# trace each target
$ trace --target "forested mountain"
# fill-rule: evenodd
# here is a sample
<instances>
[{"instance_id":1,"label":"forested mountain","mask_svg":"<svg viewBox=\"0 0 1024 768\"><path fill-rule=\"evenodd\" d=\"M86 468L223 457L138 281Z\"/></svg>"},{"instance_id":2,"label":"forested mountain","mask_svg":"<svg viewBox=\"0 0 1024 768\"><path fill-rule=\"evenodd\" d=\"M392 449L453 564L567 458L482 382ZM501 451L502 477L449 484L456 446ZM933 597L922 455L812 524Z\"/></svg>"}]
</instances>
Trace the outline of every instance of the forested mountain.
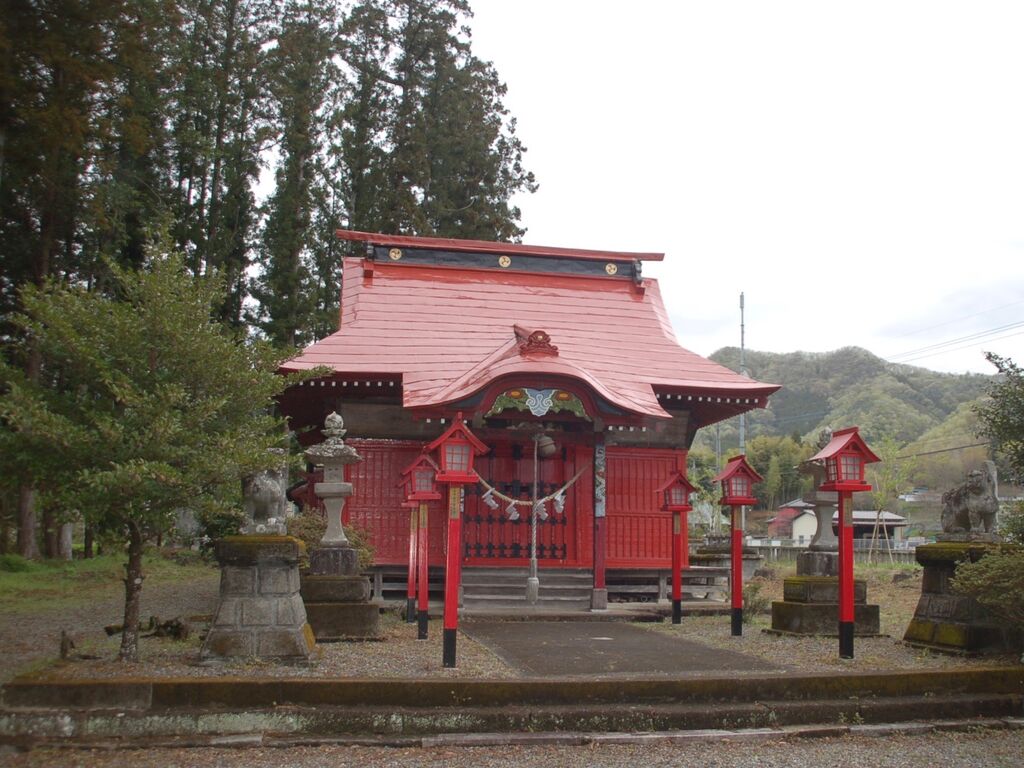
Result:
<instances>
[{"instance_id":1,"label":"forested mountain","mask_svg":"<svg viewBox=\"0 0 1024 768\"><path fill-rule=\"evenodd\" d=\"M769 353L746 350L746 369L754 380L782 384L782 389L771 397L768 409L748 413L746 455L766 480L755 489L762 507L770 509L809 490L809 478L798 470L798 464L814 453L822 429L856 426L884 461L900 464L901 487L894 491L899 494L916 485L942 490L961 482L966 471L977 466L991 455L986 441L978 437L979 421L974 409L994 377L977 374L946 374L906 365L891 364L860 348L850 347L826 353ZM700 467L700 477L709 474L715 465L715 438L720 439L722 455L730 455L738 448L738 418L699 432L691 457L691 465ZM734 370L739 370L739 348L729 347L714 352L710 358Z\"/></svg>"},{"instance_id":2,"label":"forested mountain","mask_svg":"<svg viewBox=\"0 0 1024 768\"><path fill-rule=\"evenodd\" d=\"M849 347L826 353L793 352L783 354L745 351L746 371L756 380L780 384L784 387L771 398L768 409L754 412L748 417L748 435L813 436L826 426L837 428L858 424L868 442L891 438L901 444L909 443L942 424L965 403L981 397L992 377L980 374L947 374L907 365L892 364L860 348ZM739 348L727 347L714 352L710 359L739 371ZM722 425L723 442L736 445L735 425Z\"/></svg>"}]
</instances>

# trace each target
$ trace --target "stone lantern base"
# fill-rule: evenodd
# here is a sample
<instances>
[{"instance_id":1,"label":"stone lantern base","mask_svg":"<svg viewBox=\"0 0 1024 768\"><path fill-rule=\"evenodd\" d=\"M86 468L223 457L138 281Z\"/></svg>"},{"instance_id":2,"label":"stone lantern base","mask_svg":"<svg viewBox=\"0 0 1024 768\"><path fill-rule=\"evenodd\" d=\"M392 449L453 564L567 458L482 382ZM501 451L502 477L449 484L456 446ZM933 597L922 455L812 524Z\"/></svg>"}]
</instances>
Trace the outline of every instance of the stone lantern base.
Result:
<instances>
[{"instance_id":1,"label":"stone lantern base","mask_svg":"<svg viewBox=\"0 0 1024 768\"><path fill-rule=\"evenodd\" d=\"M839 603L838 552L812 550L798 554L796 576L783 580L783 600L772 602L772 626L769 632L827 636L837 636ZM865 581L854 579L854 636L877 636L880 632L879 605L866 604L867 586Z\"/></svg>"},{"instance_id":2,"label":"stone lantern base","mask_svg":"<svg viewBox=\"0 0 1024 768\"><path fill-rule=\"evenodd\" d=\"M950 583L959 562L979 560L995 548L994 537L974 534L955 534L942 537L937 543L919 546L916 550L916 561L923 566L922 593L916 610L903 638L905 643L940 651L972 654L1012 652L1021 650L1022 637L993 616L973 598L955 593Z\"/></svg>"},{"instance_id":3,"label":"stone lantern base","mask_svg":"<svg viewBox=\"0 0 1024 768\"><path fill-rule=\"evenodd\" d=\"M323 546L311 552L309 573L303 575L301 582L301 594L316 640L323 642L346 640L371 640L381 638L380 613L378 605L370 602L370 583L368 578L359 573L357 551L347 544L332 544Z\"/></svg>"},{"instance_id":4,"label":"stone lantern base","mask_svg":"<svg viewBox=\"0 0 1024 768\"><path fill-rule=\"evenodd\" d=\"M308 660L316 644L299 591L299 561L305 546L297 539L285 536L229 536L217 542L216 555L221 567L220 598L213 624L202 645L199 658L206 660L222 658L249 657L301 661Z\"/></svg>"}]
</instances>

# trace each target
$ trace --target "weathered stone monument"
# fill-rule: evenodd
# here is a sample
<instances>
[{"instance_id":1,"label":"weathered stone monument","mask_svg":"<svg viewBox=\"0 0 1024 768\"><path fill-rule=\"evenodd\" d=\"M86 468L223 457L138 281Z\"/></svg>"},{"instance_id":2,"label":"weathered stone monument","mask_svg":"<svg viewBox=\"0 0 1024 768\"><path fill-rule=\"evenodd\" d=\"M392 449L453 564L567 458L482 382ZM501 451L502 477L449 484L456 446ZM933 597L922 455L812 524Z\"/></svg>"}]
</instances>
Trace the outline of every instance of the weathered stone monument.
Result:
<instances>
[{"instance_id":1,"label":"weathered stone monument","mask_svg":"<svg viewBox=\"0 0 1024 768\"><path fill-rule=\"evenodd\" d=\"M286 496L288 477L286 460L282 449L280 465L243 478L242 482L243 510L246 520L241 530L243 534L282 535L286 533L285 520L292 514L292 506Z\"/></svg>"},{"instance_id":2,"label":"weathered stone monument","mask_svg":"<svg viewBox=\"0 0 1024 768\"><path fill-rule=\"evenodd\" d=\"M288 477L282 450L280 466L242 479L244 522L239 536L229 536L217 542L215 551L221 570L219 604L210 630L203 643L200 654L202 659L249 657L301 661L309 658L316 644L299 591L299 564L306 551L302 542L286 535L284 522L289 505L284 492Z\"/></svg>"},{"instance_id":3,"label":"weathered stone monument","mask_svg":"<svg viewBox=\"0 0 1024 768\"><path fill-rule=\"evenodd\" d=\"M838 542L832 527L832 519L838 503L837 493L817 490L825 480L825 466L817 462L805 462L800 469L813 477L814 488L804 500L813 506L817 522L817 530L806 552L801 552L797 557L797 575L783 580L783 601L774 601L772 605L772 632L834 636L838 634L838 583L839 565ZM880 630L879 605L868 605L866 581L854 579L854 634L861 636L878 635Z\"/></svg>"},{"instance_id":4,"label":"weathered stone monument","mask_svg":"<svg viewBox=\"0 0 1024 768\"><path fill-rule=\"evenodd\" d=\"M904 636L904 641L910 644L945 651L965 653L1007 652L1015 649L1017 641L1012 632L972 598L954 593L951 582L958 564L965 561L976 562L995 548L1000 538L993 532L998 508L995 464L989 460L982 469L971 471L963 484L944 493L942 499L942 534L938 534L936 543L916 547L916 561L923 566L922 593L917 608Z\"/></svg>"},{"instance_id":5,"label":"weathered stone monument","mask_svg":"<svg viewBox=\"0 0 1024 768\"><path fill-rule=\"evenodd\" d=\"M323 432L326 438L323 442L308 449L305 454L308 461L324 468L323 482L315 484L314 491L324 502L328 526L319 546L310 553L309 572L302 577L301 592L315 637L320 641L332 641L348 639L373 639L380 637L380 618L378 605L369 602L370 586L368 578L360 574L357 551L350 543L344 531L341 520L346 499L353 494L353 485L344 481L344 467L362 460L354 448L345 444L343 438L346 433L342 416L332 412L325 420Z\"/></svg>"}]
</instances>

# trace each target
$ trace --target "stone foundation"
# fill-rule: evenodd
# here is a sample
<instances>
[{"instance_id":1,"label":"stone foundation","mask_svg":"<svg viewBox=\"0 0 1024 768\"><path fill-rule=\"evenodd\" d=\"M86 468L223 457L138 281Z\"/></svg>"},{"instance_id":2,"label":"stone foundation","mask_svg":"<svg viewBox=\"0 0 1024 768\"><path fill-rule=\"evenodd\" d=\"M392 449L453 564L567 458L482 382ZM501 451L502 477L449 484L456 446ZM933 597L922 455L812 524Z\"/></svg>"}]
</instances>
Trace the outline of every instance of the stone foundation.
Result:
<instances>
[{"instance_id":1,"label":"stone foundation","mask_svg":"<svg viewBox=\"0 0 1024 768\"><path fill-rule=\"evenodd\" d=\"M309 572L301 578L301 591L309 621L317 642L376 639L381 637L379 605L370 602L370 580L359 573L357 551L349 545L328 545L314 550L311 555Z\"/></svg>"},{"instance_id":2,"label":"stone foundation","mask_svg":"<svg viewBox=\"0 0 1024 768\"><path fill-rule=\"evenodd\" d=\"M770 631L808 635L837 636L839 604L838 553L827 551L809 551L798 554L797 576L785 579L783 586L783 600L772 602L772 626ZM854 579L854 636L877 636L880 632L880 613L878 605L867 604L866 581Z\"/></svg>"},{"instance_id":3,"label":"stone foundation","mask_svg":"<svg viewBox=\"0 0 1024 768\"><path fill-rule=\"evenodd\" d=\"M1021 648L1021 638L994 617L972 598L954 593L951 583L957 564L964 561L976 562L995 547L989 537L984 538L953 534L942 537L948 540L916 547L916 561L923 566L922 594L913 618L908 626L903 639L909 644L946 652L974 654L1011 652Z\"/></svg>"},{"instance_id":4,"label":"stone foundation","mask_svg":"<svg viewBox=\"0 0 1024 768\"><path fill-rule=\"evenodd\" d=\"M201 659L248 657L290 660L307 660L316 646L299 590L298 561L305 548L299 540L284 536L236 536L224 538L217 543L216 554L221 567L220 599L213 623L200 651Z\"/></svg>"}]
</instances>

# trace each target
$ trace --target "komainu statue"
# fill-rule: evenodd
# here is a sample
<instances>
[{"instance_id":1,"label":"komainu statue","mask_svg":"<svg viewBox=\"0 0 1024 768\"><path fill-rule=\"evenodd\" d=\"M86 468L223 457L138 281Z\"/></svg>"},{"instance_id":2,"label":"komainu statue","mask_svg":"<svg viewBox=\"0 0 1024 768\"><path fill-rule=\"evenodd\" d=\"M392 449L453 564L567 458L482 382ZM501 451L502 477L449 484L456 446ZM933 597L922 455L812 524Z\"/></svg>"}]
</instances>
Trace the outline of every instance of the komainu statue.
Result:
<instances>
[{"instance_id":1,"label":"komainu statue","mask_svg":"<svg viewBox=\"0 0 1024 768\"><path fill-rule=\"evenodd\" d=\"M942 497L942 528L945 533L993 533L998 507L996 495L996 472L994 462L986 461L983 469L976 469L969 472L964 483L944 493Z\"/></svg>"}]
</instances>

